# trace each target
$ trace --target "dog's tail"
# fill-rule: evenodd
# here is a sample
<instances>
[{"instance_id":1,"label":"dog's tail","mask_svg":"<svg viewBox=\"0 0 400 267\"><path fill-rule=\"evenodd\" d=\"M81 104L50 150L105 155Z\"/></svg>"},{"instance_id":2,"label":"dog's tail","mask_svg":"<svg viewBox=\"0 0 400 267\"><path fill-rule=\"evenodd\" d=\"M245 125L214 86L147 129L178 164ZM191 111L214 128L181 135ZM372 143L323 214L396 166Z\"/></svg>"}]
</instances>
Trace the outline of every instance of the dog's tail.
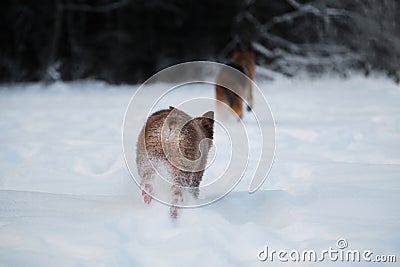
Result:
<instances>
[{"instance_id":1,"label":"dog's tail","mask_svg":"<svg viewBox=\"0 0 400 267\"><path fill-rule=\"evenodd\" d=\"M234 105L236 98L237 97L235 93L228 89L224 87L223 87L226 100L228 101L229 106L233 107L232 106Z\"/></svg>"}]
</instances>

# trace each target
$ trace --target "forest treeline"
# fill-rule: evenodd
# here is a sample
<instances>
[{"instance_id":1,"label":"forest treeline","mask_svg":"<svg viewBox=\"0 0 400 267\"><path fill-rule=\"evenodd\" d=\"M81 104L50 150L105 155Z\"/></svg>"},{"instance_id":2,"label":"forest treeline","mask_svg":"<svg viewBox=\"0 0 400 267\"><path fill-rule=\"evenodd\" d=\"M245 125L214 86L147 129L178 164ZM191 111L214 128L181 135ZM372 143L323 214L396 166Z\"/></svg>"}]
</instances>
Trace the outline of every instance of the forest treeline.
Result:
<instances>
[{"instance_id":1,"label":"forest treeline","mask_svg":"<svg viewBox=\"0 0 400 267\"><path fill-rule=\"evenodd\" d=\"M398 81L400 65L400 2L396 0L301 0L232 0L208 0L196 1L174 0L169 1L155 0L38 0L2 0L0 12L0 78L1 82L52 80L71 80L91 77L114 83L134 83L142 81L163 68L176 63L192 60L213 60L223 62L229 60L230 52L237 42L245 45L251 42L257 53L257 64L273 71L292 76L300 72L320 73L330 70L345 75L352 68L367 74L371 71L383 71Z\"/></svg>"}]
</instances>

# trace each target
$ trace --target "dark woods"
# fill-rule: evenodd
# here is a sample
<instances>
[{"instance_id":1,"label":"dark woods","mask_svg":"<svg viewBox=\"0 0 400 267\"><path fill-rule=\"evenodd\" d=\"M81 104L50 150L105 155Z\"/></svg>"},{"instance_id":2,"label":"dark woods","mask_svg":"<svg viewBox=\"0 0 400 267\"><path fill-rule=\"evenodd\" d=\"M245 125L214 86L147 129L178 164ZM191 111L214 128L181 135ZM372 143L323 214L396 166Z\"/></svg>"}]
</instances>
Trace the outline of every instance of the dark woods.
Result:
<instances>
[{"instance_id":1,"label":"dark woods","mask_svg":"<svg viewBox=\"0 0 400 267\"><path fill-rule=\"evenodd\" d=\"M287 0L239 0L235 1L215 0L190 1L178 0L169 1L153 0L42 0L38 1L20 0L5 0L1 3L0 16L0 33L2 37L0 44L0 81L72 80L91 77L115 83L125 82L134 83L142 81L159 70L172 64L192 60L205 60L228 61L232 50L237 42L244 44L252 42L257 54L257 63L271 70L290 76L302 71L313 73L332 71L346 75L349 69L361 70L367 75L371 70L384 71L397 80L400 66L400 3L396 0L317 0L313 1Z\"/></svg>"}]
</instances>

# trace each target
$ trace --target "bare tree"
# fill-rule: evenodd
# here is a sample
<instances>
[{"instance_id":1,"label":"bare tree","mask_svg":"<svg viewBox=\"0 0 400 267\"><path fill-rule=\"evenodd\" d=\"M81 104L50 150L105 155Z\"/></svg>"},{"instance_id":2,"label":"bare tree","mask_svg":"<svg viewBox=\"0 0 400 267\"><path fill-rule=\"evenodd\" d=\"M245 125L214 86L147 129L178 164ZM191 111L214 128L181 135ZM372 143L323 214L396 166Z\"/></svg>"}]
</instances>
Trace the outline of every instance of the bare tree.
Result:
<instances>
[{"instance_id":1,"label":"bare tree","mask_svg":"<svg viewBox=\"0 0 400 267\"><path fill-rule=\"evenodd\" d=\"M266 61L270 69L291 76L302 70L313 70L317 71L329 69L346 75L348 69L355 68L364 68L366 74L373 68L386 71L398 81L399 75L400 35L398 34L399 26L396 22L400 7L396 1L386 0L379 2L372 0L359 0L351 4L347 1L318 0L301 3L296 0L285 0L288 6L285 12L265 19L256 14L259 2L244 0L244 8L240 9L237 15L234 19L234 23L248 25L253 29L253 43L255 48ZM309 38L314 31L316 35Z\"/></svg>"},{"instance_id":2,"label":"bare tree","mask_svg":"<svg viewBox=\"0 0 400 267\"><path fill-rule=\"evenodd\" d=\"M61 37L64 20L64 14L66 11L73 12L103 13L107 13L117 9L123 8L130 3L130 0L121 0L117 2L113 2L108 4L99 5L79 4L65 2L65 3L61 0L55 0L55 11L53 29L53 36L50 43L48 57L45 65L45 69L42 81L49 82L60 79L60 75L58 69L61 63L57 59L57 53L59 48L59 44Z\"/></svg>"}]
</instances>

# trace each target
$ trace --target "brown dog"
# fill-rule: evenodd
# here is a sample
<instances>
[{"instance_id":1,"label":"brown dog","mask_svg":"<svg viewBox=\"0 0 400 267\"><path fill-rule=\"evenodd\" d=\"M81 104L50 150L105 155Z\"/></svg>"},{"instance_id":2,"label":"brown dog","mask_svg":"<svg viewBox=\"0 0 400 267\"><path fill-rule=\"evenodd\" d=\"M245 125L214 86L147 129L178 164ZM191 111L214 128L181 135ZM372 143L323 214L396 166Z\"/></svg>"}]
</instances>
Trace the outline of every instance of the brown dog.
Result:
<instances>
[{"instance_id":1,"label":"brown dog","mask_svg":"<svg viewBox=\"0 0 400 267\"><path fill-rule=\"evenodd\" d=\"M139 136L137 147L137 154L136 161L139 174L141 178L142 193L145 203L150 203L151 197L145 192L152 193L153 189L152 183L157 171L154 167L160 163L165 167L167 172L171 179L172 204L177 204L183 201L183 187L189 188L194 197L198 199L199 191L199 185L202 179L207 160L207 156L211 146L211 141L213 138L214 112L210 111L197 118L193 118L182 111L173 107L167 109L161 110L152 114L148 119ZM171 217L177 217L177 207L173 205L171 208Z\"/></svg>"},{"instance_id":2,"label":"brown dog","mask_svg":"<svg viewBox=\"0 0 400 267\"><path fill-rule=\"evenodd\" d=\"M240 95L248 102L247 110L250 111L253 105L252 88L252 83L241 75L237 75L234 71L224 68L218 75L216 83L216 93L217 107L221 104L219 101L223 102L233 109L236 114L242 119L243 114L242 110L243 100L238 96ZM232 61L227 65L241 72L253 80L255 69L255 54L250 44L247 50L242 50L238 44L233 52ZM230 90L220 84L229 85Z\"/></svg>"}]
</instances>

